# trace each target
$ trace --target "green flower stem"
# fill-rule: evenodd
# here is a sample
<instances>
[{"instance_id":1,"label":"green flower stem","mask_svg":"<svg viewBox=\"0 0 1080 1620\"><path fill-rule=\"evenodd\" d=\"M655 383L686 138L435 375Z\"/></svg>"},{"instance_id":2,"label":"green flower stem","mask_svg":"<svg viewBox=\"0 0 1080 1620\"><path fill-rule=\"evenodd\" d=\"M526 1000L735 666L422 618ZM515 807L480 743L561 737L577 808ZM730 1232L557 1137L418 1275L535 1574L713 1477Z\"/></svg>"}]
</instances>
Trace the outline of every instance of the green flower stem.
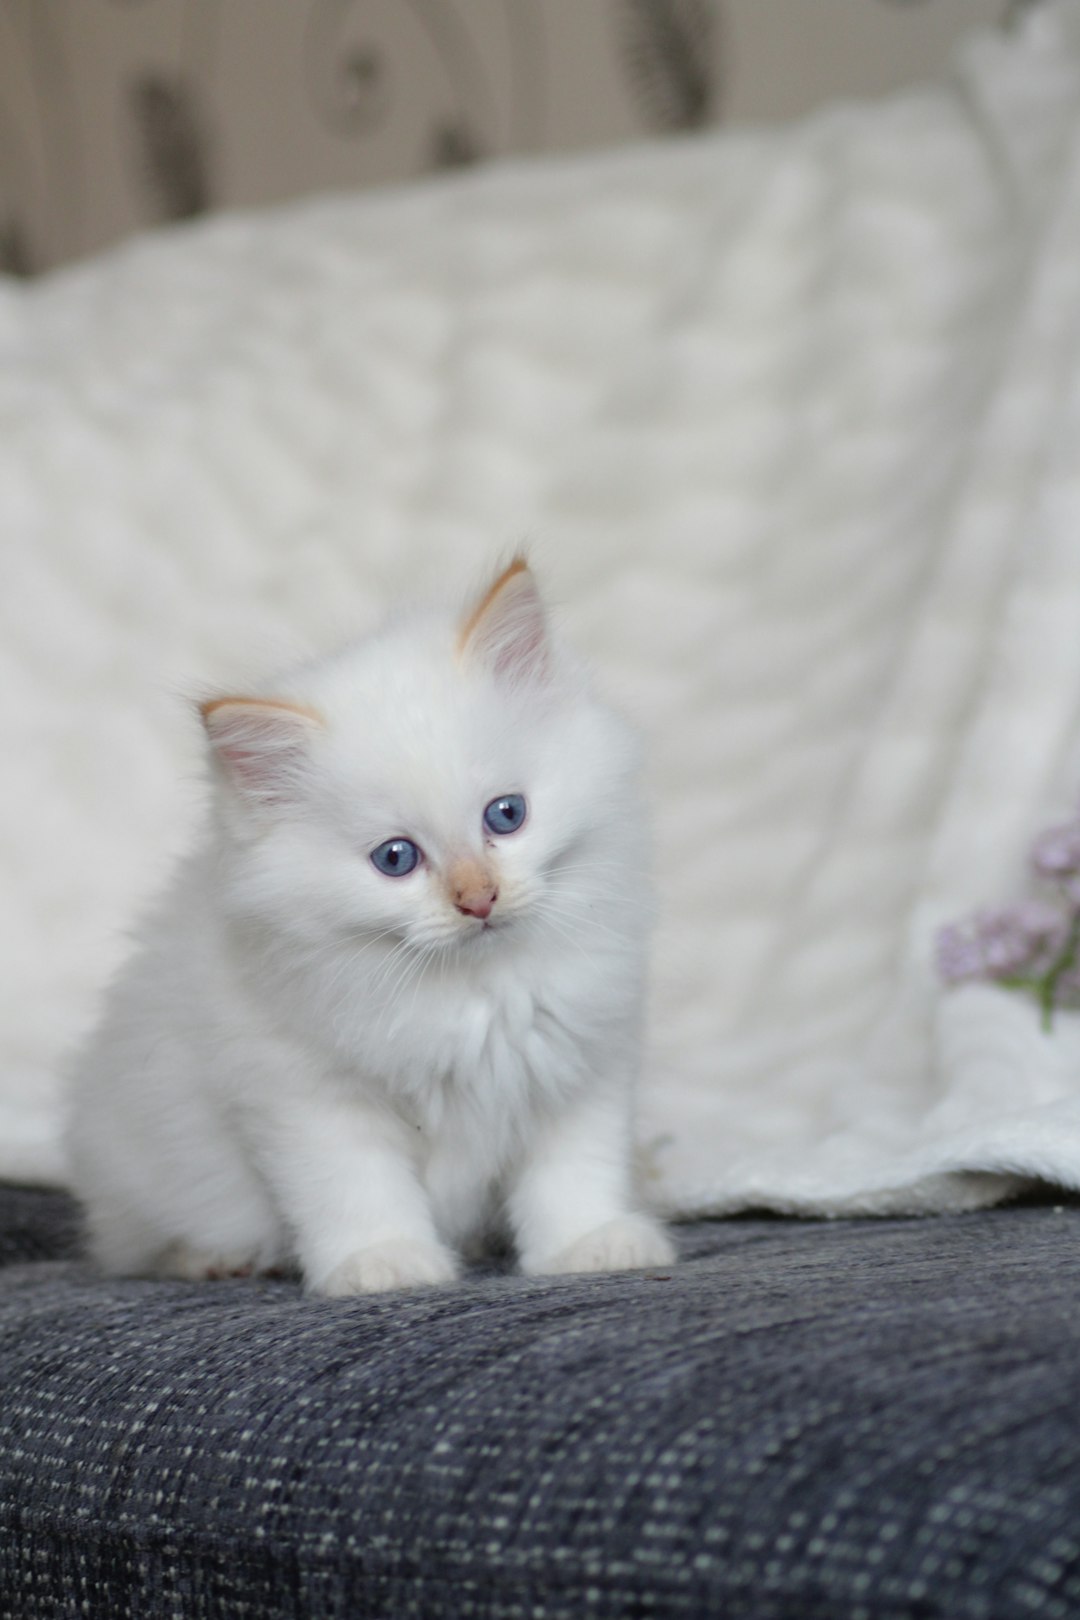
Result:
<instances>
[{"instance_id":1,"label":"green flower stem","mask_svg":"<svg viewBox=\"0 0 1080 1620\"><path fill-rule=\"evenodd\" d=\"M1074 966L1080 947L1080 909L1074 915L1068 936L1062 950L1043 976L1035 982L1038 989L1042 1028L1045 1033L1051 1033L1058 983L1063 975Z\"/></svg>"}]
</instances>

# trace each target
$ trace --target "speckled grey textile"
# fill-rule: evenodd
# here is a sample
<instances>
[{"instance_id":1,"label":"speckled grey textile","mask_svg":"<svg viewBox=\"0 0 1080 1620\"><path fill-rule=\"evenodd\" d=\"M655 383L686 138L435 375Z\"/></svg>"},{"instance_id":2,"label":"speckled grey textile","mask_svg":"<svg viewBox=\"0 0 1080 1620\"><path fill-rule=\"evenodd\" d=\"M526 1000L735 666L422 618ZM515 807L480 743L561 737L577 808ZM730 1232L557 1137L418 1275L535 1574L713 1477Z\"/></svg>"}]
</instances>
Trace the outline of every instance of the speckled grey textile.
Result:
<instances>
[{"instance_id":1,"label":"speckled grey textile","mask_svg":"<svg viewBox=\"0 0 1080 1620\"><path fill-rule=\"evenodd\" d=\"M681 1229L682 1263L668 1274L528 1282L492 1269L446 1291L345 1302L304 1300L290 1282L179 1284L96 1281L74 1255L72 1207L58 1195L3 1188L0 1208L0 1614L7 1617L342 1617L498 1617L507 1620L670 1615L765 1620L958 1620L1080 1616L1080 1209L1031 1206L930 1220L809 1224L749 1218Z\"/></svg>"}]
</instances>

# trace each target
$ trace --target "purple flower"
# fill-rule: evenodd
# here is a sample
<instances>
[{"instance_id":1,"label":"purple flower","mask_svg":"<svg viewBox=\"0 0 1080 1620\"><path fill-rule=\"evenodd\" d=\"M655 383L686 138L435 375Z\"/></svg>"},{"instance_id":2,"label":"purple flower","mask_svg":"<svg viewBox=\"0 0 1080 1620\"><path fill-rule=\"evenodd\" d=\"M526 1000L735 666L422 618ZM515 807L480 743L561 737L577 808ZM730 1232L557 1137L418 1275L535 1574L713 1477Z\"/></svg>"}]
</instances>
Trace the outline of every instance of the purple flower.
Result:
<instances>
[{"instance_id":1,"label":"purple flower","mask_svg":"<svg viewBox=\"0 0 1080 1620\"><path fill-rule=\"evenodd\" d=\"M984 964L982 950L969 925L949 924L939 929L936 938L936 961L939 974L946 983L952 984L979 978L984 974Z\"/></svg>"},{"instance_id":2,"label":"purple flower","mask_svg":"<svg viewBox=\"0 0 1080 1620\"><path fill-rule=\"evenodd\" d=\"M1023 931L1037 951L1052 958L1057 956L1064 946L1069 932L1068 920L1063 916L1057 906L1042 900L1027 900L1008 908L1007 915L1011 916L1016 927Z\"/></svg>"},{"instance_id":3,"label":"purple flower","mask_svg":"<svg viewBox=\"0 0 1080 1620\"><path fill-rule=\"evenodd\" d=\"M937 935L937 966L942 978L950 984L977 979L1000 980L1022 975L1034 978L1045 972L1062 948L1067 934L1067 923L1055 908L1037 901L1028 901L1009 907L980 913L964 923L947 925Z\"/></svg>"},{"instance_id":4,"label":"purple flower","mask_svg":"<svg viewBox=\"0 0 1080 1620\"><path fill-rule=\"evenodd\" d=\"M940 929L936 942L937 969L947 984L976 980L1003 982L1032 993L1040 1006L1043 1030L1050 1031L1056 1005L1080 1005L1080 820L1047 829L1035 841L1030 859L1037 875L1054 883L1059 895L1056 904L1028 900L1003 908L979 912L965 920Z\"/></svg>"},{"instance_id":5,"label":"purple flower","mask_svg":"<svg viewBox=\"0 0 1080 1620\"><path fill-rule=\"evenodd\" d=\"M1074 822L1049 829L1040 835L1033 846L1032 861L1035 869L1041 876L1054 880L1073 877L1080 874L1080 822Z\"/></svg>"}]
</instances>

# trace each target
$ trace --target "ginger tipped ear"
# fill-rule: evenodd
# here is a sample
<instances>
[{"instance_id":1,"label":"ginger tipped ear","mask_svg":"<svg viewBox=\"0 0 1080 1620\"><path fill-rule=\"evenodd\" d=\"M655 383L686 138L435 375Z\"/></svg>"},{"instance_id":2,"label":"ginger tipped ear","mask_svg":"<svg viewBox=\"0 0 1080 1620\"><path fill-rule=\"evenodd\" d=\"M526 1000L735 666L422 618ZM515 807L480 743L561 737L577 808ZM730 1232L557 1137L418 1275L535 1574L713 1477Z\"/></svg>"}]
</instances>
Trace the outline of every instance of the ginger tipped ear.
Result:
<instances>
[{"instance_id":1,"label":"ginger tipped ear","mask_svg":"<svg viewBox=\"0 0 1080 1620\"><path fill-rule=\"evenodd\" d=\"M550 651L546 611L534 578L525 559L519 556L497 576L469 613L459 632L459 647L463 656L484 663L494 674L514 680L542 677L549 673Z\"/></svg>"},{"instance_id":2,"label":"ginger tipped ear","mask_svg":"<svg viewBox=\"0 0 1080 1620\"><path fill-rule=\"evenodd\" d=\"M310 756L311 741L323 726L322 718L313 710L283 700L226 696L201 703L200 713L213 753L227 782L243 799L255 806L270 808L295 802L301 791Z\"/></svg>"}]
</instances>

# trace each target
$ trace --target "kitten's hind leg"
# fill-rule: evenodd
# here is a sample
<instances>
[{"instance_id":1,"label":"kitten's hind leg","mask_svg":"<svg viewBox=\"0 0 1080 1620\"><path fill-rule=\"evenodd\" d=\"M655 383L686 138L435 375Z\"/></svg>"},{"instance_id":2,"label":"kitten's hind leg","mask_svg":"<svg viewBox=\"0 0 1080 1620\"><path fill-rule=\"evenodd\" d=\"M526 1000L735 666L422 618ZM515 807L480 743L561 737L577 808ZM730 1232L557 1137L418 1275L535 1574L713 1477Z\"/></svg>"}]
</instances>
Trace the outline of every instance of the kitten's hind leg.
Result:
<instances>
[{"instance_id":1,"label":"kitten's hind leg","mask_svg":"<svg viewBox=\"0 0 1080 1620\"><path fill-rule=\"evenodd\" d=\"M284 1233L278 1222L258 1217L259 1212L247 1211L247 1218L218 1219L184 1237L169 1238L160 1227L136 1218L131 1211L97 1206L86 1212L89 1257L103 1273L112 1276L167 1278L192 1281L247 1276L280 1267L288 1252Z\"/></svg>"},{"instance_id":2,"label":"kitten's hind leg","mask_svg":"<svg viewBox=\"0 0 1080 1620\"><path fill-rule=\"evenodd\" d=\"M250 1249L218 1250L202 1249L183 1239L177 1239L167 1245L156 1257L150 1269L155 1276L189 1281L218 1280L249 1277L266 1267L258 1252Z\"/></svg>"}]
</instances>

